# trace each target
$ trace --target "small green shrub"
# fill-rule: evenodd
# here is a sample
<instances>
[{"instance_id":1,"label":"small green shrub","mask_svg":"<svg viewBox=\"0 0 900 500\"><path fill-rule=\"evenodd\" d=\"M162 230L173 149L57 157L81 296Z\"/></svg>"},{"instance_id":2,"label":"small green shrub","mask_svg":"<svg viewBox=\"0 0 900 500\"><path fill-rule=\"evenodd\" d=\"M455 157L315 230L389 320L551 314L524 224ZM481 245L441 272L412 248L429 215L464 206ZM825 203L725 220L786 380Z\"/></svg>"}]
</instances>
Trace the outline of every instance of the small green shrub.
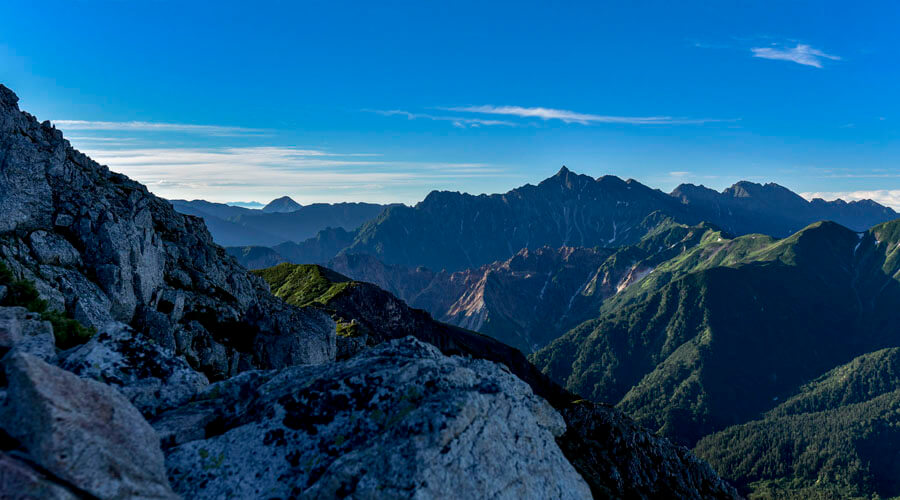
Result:
<instances>
[{"instance_id":1,"label":"small green shrub","mask_svg":"<svg viewBox=\"0 0 900 500\"><path fill-rule=\"evenodd\" d=\"M4 286L8 289L6 295L0 302L0 306L17 307L25 307L29 312L39 313L43 321L48 321L52 324L54 333L56 346L61 349L67 349L86 342L96 333L95 329L86 327L76 320L68 317L65 313L48 309L48 304L40 296L33 283L29 281L16 279L13 274L4 263L0 260L0 286Z\"/></svg>"},{"instance_id":2,"label":"small green shrub","mask_svg":"<svg viewBox=\"0 0 900 500\"><path fill-rule=\"evenodd\" d=\"M56 345L61 349L67 349L87 342L96 333L95 329L87 327L83 325L75 319L69 318L63 313L58 311L49 310L41 313L42 319L51 323L53 327Z\"/></svg>"}]
</instances>

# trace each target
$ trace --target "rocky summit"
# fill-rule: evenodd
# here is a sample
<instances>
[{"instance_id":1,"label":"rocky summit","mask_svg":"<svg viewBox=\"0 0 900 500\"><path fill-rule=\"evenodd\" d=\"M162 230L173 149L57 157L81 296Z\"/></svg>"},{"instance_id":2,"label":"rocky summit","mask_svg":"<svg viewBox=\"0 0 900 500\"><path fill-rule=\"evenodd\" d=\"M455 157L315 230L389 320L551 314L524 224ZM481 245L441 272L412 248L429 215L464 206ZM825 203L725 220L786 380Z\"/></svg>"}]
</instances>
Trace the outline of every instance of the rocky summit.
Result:
<instances>
[{"instance_id":1,"label":"rocky summit","mask_svg":"<svg viewBox=\"0 0 900 500\"><path fill-rule=\"evenodd\" d=\"M320 296L294 304L273 295L263 277L249 273L213 242L201 218L179 213L140 184L108 170L72 148L58 129L19 110L14 92L0 86L0 274L0 497L17 499L320 498L660 498L737 498L736 491L687 450L649 433L615 409L581 400L539 373L518 350L472 332L442 324L377 287L340 285L326 305ZM369 328L365 341L348 346L346 329L332 318ZM327 294L336 272L323 272Z\"/></svg>"},{"instance_id":2,"label":"rocky summit","mask_svg":"<svg viewBox=\"0 0 900 500\"><path fill-rule=\"evenodd\" d=\"M273 368L298 363L323 362L334 356L334 324L317 312L286 307L269 294L264 283L241 269L211 238L200 219L179 214L167 202L149 193L143 186L96 163L73 148L49 122L41 122L17 109L17 97L5 87L0 88L0 211L0 258L17 274L33 282L52 309L66 312L84 325L103 330L111 321L130 325L160 345L184 355L194 367L215 380L252 368Z\"/></svg>"}]
</instances>

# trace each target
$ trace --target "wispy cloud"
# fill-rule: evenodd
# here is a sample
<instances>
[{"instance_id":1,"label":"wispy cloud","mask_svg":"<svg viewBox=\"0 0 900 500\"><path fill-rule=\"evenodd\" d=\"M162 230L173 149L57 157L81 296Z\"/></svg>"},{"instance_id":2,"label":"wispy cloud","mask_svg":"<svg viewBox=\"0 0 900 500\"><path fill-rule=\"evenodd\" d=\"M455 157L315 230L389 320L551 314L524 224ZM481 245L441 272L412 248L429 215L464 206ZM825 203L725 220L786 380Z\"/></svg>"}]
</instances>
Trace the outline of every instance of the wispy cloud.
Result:
<instances>
[{"instance_id":1,"label":"wispy cloud","mask_svg":"<svg viewBox=\"0 0 900 500\"><path fill-rule=\"evenodd\" d=\"M447 111L493 115L512 116L523 118L535 118L543 120L559 120L565 123L573 123L585 125L602 123L615 124L650 125L668 125L701 124L712 122L733 121L736 120L682 118L667 116L654 116L642 117L598 115L551 108L537 107L478 105L474 106L439 108Z\"/></svg>"},{"instance_id":2,"label":"wispy cloud","mask_svg":"<svg viewBox=\"0 0 900 500\"><path fill-rule=\"evenodd\" d=\"M376 155L283 147L110 148L102 144L86 144L80 148L96 161L143 183L156 194L168 198L194 199L199 198L221 201L240 199L270 199L287 194L309 201L375 201L382 202L415 201L437 186L449 187L464 179L498 179L509 175L504 169L493 165L478 163L409 162L389 161Z\"/></svg>"},{"instance_id":3,"label":"wispy cloud","mask_svg":"<svg viewBox=\"0 0 900 500\"><path fill-rule=\"evenodd\" d=\"M251 128L214 125L205 125L170 123L135 121L122 122L75 120L54 120L54 124L63 131L98 131L155 132L171 132L201 134L216 136L255 135L262 134L266 130Z\"/></svg>"},{"instance_id":4,"label":"wispy cloud","mask_svg":"<svg viewBox=\"0 0 900 500\"><path fill-rule=\"evenodd\" d=\"M900 211L900 190L861 190L859 191L827 192L809 192L801 193L801 196L809 200L816 198L821 198L829 201L837 199L841 199L847 201L872 200L881 204L895 209Z\"/></svg>"},{"instance_id":5,"label":"wispy cloud","mask_svg":"<svg viewBox=\"0 0 900 500\"><path fill-rule=\"evenodd\" d=\"M823 60L841 60L841 57L826 53L807 44L798 43L795 47L791 48L787 47L772 46L768 47L755 47L750 49L754 57L767 59L788 61L803 65L821 68Z\"/></svg>"},{"instance_id":6,"label":"wispy cloud","mask_svg":"<svg viewBox=\"0 0 900 500\"><path fill-rule=\"evenodd\" d=\"M482 126L516 126L516 124L510 121L464 117L442 116L420 113L414 113L402 110L364 110L364 111L377 113L386 116L403 116L410 120L421 119L450 122L455 126L461 128L471 127L476 128Z\"/></svg>"}]
</instances>

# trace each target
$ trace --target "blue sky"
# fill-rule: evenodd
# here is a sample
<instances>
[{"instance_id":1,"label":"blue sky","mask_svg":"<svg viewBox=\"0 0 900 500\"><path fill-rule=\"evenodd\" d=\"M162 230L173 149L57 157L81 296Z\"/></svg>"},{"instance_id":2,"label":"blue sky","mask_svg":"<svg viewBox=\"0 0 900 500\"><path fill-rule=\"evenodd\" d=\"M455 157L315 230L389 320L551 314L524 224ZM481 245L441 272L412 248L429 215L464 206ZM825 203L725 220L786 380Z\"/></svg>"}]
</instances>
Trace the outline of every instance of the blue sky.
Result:
<instances>
[{"instance_id":1,"label":"blue sky","mask_svg":"<svg viewBox=\"0 0 900 500\"><path fill-rule=\"evenodd\" d=\"M433 189L498 193L551 175L562 165L595 176L614 173L667 191L684 181L722 189L741 179L777 182L799 192L851 198L870 197L900 208L900 4L893 2L641 2L268 2L119 1L15 2L4 7L4 28L0 32L0 81L18 93L23 109L56 123L80 150L145 183L160 196L221 201L266 201L286 193L302 203L321 201L416 202Z\"/></svg>"}]
</instances>

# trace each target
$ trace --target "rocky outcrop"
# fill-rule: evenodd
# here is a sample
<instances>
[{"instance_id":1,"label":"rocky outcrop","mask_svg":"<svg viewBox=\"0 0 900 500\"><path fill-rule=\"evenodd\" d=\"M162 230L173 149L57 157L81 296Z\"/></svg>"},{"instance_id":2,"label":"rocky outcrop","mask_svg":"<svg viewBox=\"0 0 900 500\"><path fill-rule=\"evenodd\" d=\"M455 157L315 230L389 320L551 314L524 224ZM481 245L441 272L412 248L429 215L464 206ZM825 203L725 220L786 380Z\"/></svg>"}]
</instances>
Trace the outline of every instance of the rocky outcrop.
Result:
<instances>
[{"instance_id":1,"label":"rocky outcrop","mask_svg":"<svg viewBox=\"0 0 900 500\"><path fill-rule=\"evenodd\" d=\"M41 319L39 314L28 312L24 307L0 307L0 356L11 350L28 353L49 362L56 358L56 350L52 327L50 323Z\"/></svg>"},{"instance_id":2,"label":"rocky outcrop","mask_svg":"<svg viewBox=\"0 0 900 500\"><path fill-rule=\"evenodd\" d=\"M128 324L163 346L186 356L191 365L215 381L251 368L274 368L297 363L315 363L333 359L335 353L334 326L330 319L316 311L285 307L269 293L264 283L244 270L214 244L201 219L177 213L169 203L149 193L143 185L108 170L74 149L49 122L39 123L34 117L18 110L16 95L0 84L0 214L0 256L18 276L31 280L53 309L65 311L84 324L100 329L112 320Z\"/></svg>"},{"instance_id":3,"label":"rocky outcrop","mask_svg":"<svg viewBox=\"0 0 900 500\"><path fill-rule=\"evenodd\" d=\"M124 324L110 323L85 344L65 352L61 355L60 366L82 377L101 381L118 389L144 416L152 416L159 412L184 404L208 385L208 379L203 375L193 370L184 358L175 356L173 352L137 333Z\"/></svg>"},{"instance_id":4,"label":"rocky outcrop","mask_svg":"<svg viewBox=\"0 0 900 500\"><path fill-rule=\"evenodd\" d=\"M146 498L175 498L168 484L157 434L136 409L117 391L101 383L81 378L48 364L29 354L14 351L3 360L8 385L5 403L0 411L0 428L28 459L56 478L96 497L107 499ZM16 474L17 481L33 481L43 484L39 477L28 478L28 473ZM7 462L3 474L10 474L15 465Z\"/></svg>"},{"instance_id":5,"label":"rocky outcrop","mask_svg":"<svg viewBox=\"0 0 900 500\"><path fill-rule=\"evenodd\" d=\"M457 498L591 498L588 486L563 455L554 439L566 430L561 416L502 366L486 361L444 356L434 347L411 338L388 342L345 362L315 367L294 367L272 374L248 374L211 386L197 402L160 417L155 426L168 435L167 465L174 488L187 498L266 497L330 498L348 496L359 498L390 498L399 497L444 498L451 492ZM190 435L200 421L205 424L205 436Z\"/></svg>"}]
</instances>

